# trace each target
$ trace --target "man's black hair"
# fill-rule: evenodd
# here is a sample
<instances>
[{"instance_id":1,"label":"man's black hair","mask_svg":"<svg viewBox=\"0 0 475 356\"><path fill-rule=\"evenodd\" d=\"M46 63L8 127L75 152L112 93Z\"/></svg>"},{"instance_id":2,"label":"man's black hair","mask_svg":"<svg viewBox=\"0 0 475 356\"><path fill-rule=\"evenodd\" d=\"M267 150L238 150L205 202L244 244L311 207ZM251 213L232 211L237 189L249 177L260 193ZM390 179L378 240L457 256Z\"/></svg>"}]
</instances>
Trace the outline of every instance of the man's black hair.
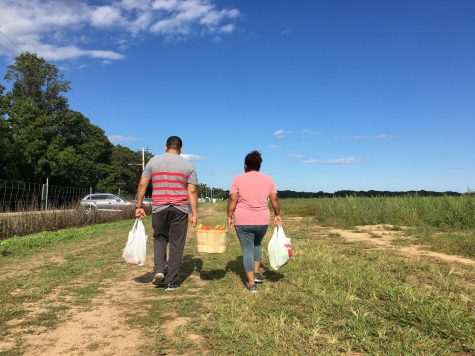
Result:
<instances>
[{"instance_id":1,"label":"man's black hair","mask_svg":"<svg viewBox=\"0 0 475 356\"><path fill-rule=\"evenodd\" d=\"M247 168L248 171L259 171L261 166L262 160L261 153L257 151L253 151L246 155L245 160L245 164Z\"/></svg>"},{"instance_id":2,"label":"man's black hair","mask_svg":"<svg viewBox=\"0 0 475 356\"><path fill-rule=\"evenodd\" d=\"M182 147L182 141L180 137L176 136L170 136L167 140L166 145L167 149L169 149L180 150Z\"/></svg>"}]
</instances>

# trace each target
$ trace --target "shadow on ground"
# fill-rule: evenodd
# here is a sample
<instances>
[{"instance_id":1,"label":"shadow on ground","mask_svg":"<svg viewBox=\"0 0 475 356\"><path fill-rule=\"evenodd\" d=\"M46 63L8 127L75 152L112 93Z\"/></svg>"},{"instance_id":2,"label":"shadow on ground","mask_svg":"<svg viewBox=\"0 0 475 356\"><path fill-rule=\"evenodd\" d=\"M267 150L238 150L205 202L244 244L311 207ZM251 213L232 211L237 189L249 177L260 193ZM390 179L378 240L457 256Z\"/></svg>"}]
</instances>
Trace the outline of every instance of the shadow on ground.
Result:
<instances>
[{"instance_id":1,"label":"shadow on ground","mask_svg":"<svg viewBox=\"0 0 475 356\"><path fill-rule=\"evenodd\" d=\"M230 261L227 263L225 271L228 272L232 272L239 276L243 283L246 283L246 279L244 270L243 265L243 256L239 256L234 260ZM264 270L263 274L266 280L273 282L275 282L285 277L282 273L275 271L271 269L267 266L261 263L261 269Z\"/></svg>"},{"instance_id":2,"label":"shadow on ground","mask_svg":"<svg viewBox=\"0 0 475 356\"><path fill-rule=\"evenodd\" d=\"M225 277L226 273L231 272L239 276L243 283L243 285L246 281L245 273L243 267L243 256L239 256L234 260L229 261L224 269L203 270L203 261L201 258L197 258L192 255L185 255L182 260L179 276L181 283L182 283L195 271L199 273L200 279L209 281L221 279ZM265 279L272 282L275 282L285 277L282 273L273 270L261 263L261 266ZM154 272L148 272L140 276L134 278L134 281L138 283L151 283L154 276Z\"/></svg>"},{"instance_id":3,"label":"shadow on ground","mask_svg":"<svg viewBox=\"0 0 475 356\"><path fill-rule=\"evenodd\" d=\"M185 255L182 260L182 262L179 273L179 277L182 284L196 269L197 272L201 272L203 266L203 262L201 258L195 258L191 255ZM134 281L138 283L151 283L154 277L154 272L148 272L140 276L134 278Z\"/></svg>"}]
</instances>

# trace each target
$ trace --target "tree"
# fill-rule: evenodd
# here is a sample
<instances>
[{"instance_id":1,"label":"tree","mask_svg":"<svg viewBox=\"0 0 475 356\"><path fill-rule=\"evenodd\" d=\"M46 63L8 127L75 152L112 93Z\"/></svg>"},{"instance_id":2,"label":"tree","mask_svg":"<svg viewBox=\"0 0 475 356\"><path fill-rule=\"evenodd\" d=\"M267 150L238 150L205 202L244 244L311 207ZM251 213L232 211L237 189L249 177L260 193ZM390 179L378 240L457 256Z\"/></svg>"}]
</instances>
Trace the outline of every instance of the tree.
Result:
<instances>
[{"instance_id":1,"label":"tree","mask_svg":"<svg viewBox=\"0 0 475 356\"><path fill-rule=\"evenodd\" d=\"M9 128L9 126L6 120L7 108L7 97L3 94L5 89L4 87L0 85L0 178L4 178L6 175L6 167L8 158L7 157L9 150L11 134Z\"/></svg>"},{"instance_id":2,"label":"tree","mask_svg":"<svg viewBox=\"0 0 475 356\"><path fill-rule=\"evenodd\" d=\"M66 98L61 94L70 90L69 81L64 80L62 75L56 66L47 62L33 53L25 52L16 57L14 64L10 65L4 79L8 81L13 81L13 85L11 93L12 105L19 101L28 103L38 109L42 115L53 116L64 113L68 107Z\"/></svg>"},{"instance_id":3,"label":"tree","mask_svg":"<svg viewBox=\"0 0 475 356\"><path fill-rule=\"evenodd\" d=\"M101 191L108 192L118 193L119 191L123 194L133 197L136 193L137 185L140 179L142 172L142 168L140 164L142 160L141 151L134 151L129 148L119 145L113 147L110 164L107 168L107 173L104 180L98 185L97 189ZM146 150L145 153L145 163L154 155L150 151Z\"/></svg>"},{"instance_id":4,"label":"tree","mask_svg":"<svg viewBox=\"0 0 475 356\"><path fill-rule=\"evenodd\" d=\"M106 173L113 147L101 128L91 124L85 116L78 112L69 109L67 100L62 94L69 90L69 82L63 79L56 66L33 54L26 52L17 57L14 64L10 65L4 79L13 82L11 91L6 94L6 118L2 123L6 123L10 133L11 141L8 147L8 152L1 155L5 162L3 172L8 179L28 180L42 182L49 176L51 184L74 186L95 186Z\"/></svg>"}]
</instances>

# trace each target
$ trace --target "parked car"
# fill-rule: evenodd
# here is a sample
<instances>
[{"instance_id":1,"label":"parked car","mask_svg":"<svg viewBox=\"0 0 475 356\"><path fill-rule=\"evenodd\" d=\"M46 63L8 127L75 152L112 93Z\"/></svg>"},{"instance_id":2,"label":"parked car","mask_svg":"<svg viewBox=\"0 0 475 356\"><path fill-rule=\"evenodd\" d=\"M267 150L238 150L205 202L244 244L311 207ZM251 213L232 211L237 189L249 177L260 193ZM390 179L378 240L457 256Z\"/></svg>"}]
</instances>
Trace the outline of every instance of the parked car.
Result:
<instances>
[{"instance_id":1,"label":"parked car","mask_svg":"<svg viewBox=\"0 0 475 356\"><path fill-rule=\"evenodd\" d=\"M93 194L89 194L82 198L80 202L80 207L86 210L86 212L99 211L120 211L128 209L135 206L135 202L126 199L117 195L105 193L95 193Z\"/></svg>"},{"instance_id":2,"label":"parked car","mask_svg":"<svg viewBox=\"0 0 475 356\"><path fill-rule=\"evenodd\" d=\"M143 200L142 206L143 205L144 207L148 207L152 206L152 199L150 198L145 197Z\"/></svg>"}]
</instances>

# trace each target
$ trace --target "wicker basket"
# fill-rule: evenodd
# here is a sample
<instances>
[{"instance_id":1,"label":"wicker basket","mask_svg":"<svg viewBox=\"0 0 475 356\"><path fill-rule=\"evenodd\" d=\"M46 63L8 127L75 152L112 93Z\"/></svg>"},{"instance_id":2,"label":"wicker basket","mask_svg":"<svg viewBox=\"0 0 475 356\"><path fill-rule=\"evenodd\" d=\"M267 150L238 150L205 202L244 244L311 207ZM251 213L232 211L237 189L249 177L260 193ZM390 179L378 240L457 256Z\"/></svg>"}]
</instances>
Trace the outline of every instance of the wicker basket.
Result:
<instances>
[{"instance_id":1,"label":"wicker basket","mask_svg":"<svg viewBox=\"0 0 475 356\"><path fill-rule=\"evenodd\" d=\"M226 250L226 240L227 230L197 230L197 244L198 252L209 253L224 253Z\"/></svg>"}]
</instances>

